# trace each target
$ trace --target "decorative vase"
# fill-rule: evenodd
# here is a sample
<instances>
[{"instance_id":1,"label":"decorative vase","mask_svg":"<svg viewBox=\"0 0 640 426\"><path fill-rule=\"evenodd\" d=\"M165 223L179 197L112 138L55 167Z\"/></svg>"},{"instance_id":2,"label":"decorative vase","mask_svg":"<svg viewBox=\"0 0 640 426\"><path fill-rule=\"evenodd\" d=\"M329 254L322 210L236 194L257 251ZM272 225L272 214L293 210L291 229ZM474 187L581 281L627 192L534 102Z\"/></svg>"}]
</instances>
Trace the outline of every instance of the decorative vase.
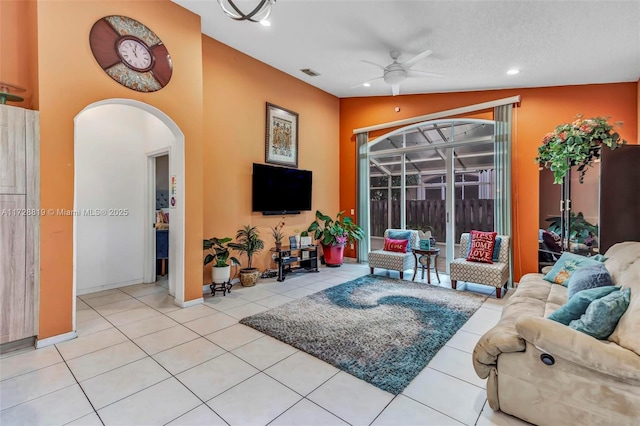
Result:
<instances>
[{"instance_id":1,"label":"decorative vase","mask_svg":"<svg viewBox=\"0 0 640 426\"><path fill-rule=\"evenodd\" d=\"M275 245L276 250L281 250L282 244L281 242L276 242Z\"/></svg>"},{"instance_id":2,"label":"decorative vase","mask_svg":"<svg viewBox=\"0 0 640 426\"><path fill-rule=\"evenodd\" d=\"M256 268L246 268L240 270L240 281L243 286L254 286L259 278L259 270Z\"/></svg>"},{"instance_id":3,"label":"decorative vase","mask_svg":"<svg viewBox=\"0 0 640 426\"><path fill-rule=\"evenodd\" d=\"M295 239L297 247L300 247L301 245L301 237L300 233L296 233L298 234L295 234Z\"/></svg>"},{"instance_id":4,"label":"decorative vase","mask_svg":"<svg viewBox=\"0 0 640 426\"><path fill-rule=\"evenodd\" d=\"M343 263L344 252L345 244L336 244L328 245L322 244L325 262L327 266L338 267Z\"/></svg>"},{"instance_id":5,"label":"decorative vase","mask_svg":"<svg viewBox=\"0 0 640 426\"><path fill-rule=\"evenodd\" d=\"M212 269L212 281L216 284L220 284L228 282L230 277L230 265L224 267L220 267L214 266Z\"/></svg>"}]
</instances>

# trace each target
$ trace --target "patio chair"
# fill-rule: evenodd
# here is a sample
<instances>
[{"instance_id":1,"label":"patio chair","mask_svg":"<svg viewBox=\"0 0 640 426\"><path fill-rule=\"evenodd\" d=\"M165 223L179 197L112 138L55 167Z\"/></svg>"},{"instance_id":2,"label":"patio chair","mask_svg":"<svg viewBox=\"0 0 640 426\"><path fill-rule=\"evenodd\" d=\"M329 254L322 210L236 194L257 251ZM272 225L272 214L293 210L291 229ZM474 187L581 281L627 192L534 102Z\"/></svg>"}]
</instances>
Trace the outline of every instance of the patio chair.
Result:
<instances>
[{"instance_id":1,"label":"patio chair","mask_svg":"<svg viewBox=\"0 0 640 426\"><path fill-rule=\"evenodd\" d=\"M371 274L374 274L374 268L379 268L398 271L401 279L403 279L403 274L405 270L416 268L414 254L409 250L405 253L394 252L381 249L370 252L368 258ZM386 229L384 233L384 238L389 238L389 234L392 233L408 232L410 236L410 241L411 247L419 247L419 235L417 230Z\"/></svg>"},{"instance_id":2,"label":"patio chair","mask_svg":"<svg viewBox=\"0 0 640 426\"><path fill-rule=\"evenodd\" d=\"M509 278L509 268L510 236L498 235L501 239L498 261L493 264L467 261L466 258L470 242L470 233L463 233L461 237L458 258L454 259L450 264L450 276L452 288L456 290L457 281L462 281L469 282L496 287L496 297L501 298L501 290L505 285Z\"/></svg>"}]
</instances>

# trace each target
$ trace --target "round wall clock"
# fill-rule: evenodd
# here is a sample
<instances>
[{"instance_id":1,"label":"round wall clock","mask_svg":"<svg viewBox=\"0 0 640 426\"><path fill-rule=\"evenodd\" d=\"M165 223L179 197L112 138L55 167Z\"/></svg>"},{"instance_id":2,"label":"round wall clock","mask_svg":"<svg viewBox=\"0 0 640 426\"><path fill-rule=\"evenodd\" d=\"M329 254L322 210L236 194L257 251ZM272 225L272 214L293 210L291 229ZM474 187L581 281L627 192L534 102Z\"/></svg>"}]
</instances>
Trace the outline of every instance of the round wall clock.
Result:
<instances>
[{"instance_id":1,"label":"round wall clock","mask_svg":"<svg viewBox=\"0 0 640 426\"><path fill-rule=\"evenodd\" d=\"M89 38L92 53L100 66L115 81L130 89L142 92L153 92L159 90L168 84L172 74L172 62L168 51L160 39L148 28L136 20L123 16L107 16L97 21L92 27Z\"/></svg>"}]
</instances>

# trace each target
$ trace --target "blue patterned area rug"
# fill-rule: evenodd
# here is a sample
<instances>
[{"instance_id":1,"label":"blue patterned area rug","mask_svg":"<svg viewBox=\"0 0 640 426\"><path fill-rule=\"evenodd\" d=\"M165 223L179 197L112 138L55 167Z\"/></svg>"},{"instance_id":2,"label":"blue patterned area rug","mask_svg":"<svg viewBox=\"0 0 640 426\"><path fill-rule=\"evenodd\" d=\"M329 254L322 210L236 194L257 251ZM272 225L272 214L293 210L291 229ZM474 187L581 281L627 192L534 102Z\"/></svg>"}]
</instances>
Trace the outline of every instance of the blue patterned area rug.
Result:
<instances>
[{"instance_id":1,"label":"blue patterned area rug","mask_svg":"<svg viewBox=\"0 0 640 426\"><path fill-rule=\"evenodd\" d=\"M482 304L487 296L375 275L368 275L258 314L244 318L240 322L310 354L382 389L394 394L399 394Z\"/></svg>"}]
</instances>

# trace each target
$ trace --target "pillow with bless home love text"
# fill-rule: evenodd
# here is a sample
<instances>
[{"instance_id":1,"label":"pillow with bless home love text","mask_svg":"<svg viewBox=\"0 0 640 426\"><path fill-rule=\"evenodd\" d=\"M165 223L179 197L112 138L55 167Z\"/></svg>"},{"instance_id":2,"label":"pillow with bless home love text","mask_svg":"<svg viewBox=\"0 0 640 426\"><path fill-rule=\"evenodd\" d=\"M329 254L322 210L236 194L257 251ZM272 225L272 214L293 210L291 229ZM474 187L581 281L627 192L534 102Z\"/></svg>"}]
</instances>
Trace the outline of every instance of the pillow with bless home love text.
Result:
<instances>
[{"instance_id":1,"label":"pillow with bless home love text","mask_svg":"<svg viewBox=\"0 0 640 426\"><path fill-rule=\"evenodd\" d=\"M485 232L472 230L470 233L471 235L470 250L466 260L471 261L487 263L493 264L492 258L497 232Z\"/></svg>"}]
</instances>

